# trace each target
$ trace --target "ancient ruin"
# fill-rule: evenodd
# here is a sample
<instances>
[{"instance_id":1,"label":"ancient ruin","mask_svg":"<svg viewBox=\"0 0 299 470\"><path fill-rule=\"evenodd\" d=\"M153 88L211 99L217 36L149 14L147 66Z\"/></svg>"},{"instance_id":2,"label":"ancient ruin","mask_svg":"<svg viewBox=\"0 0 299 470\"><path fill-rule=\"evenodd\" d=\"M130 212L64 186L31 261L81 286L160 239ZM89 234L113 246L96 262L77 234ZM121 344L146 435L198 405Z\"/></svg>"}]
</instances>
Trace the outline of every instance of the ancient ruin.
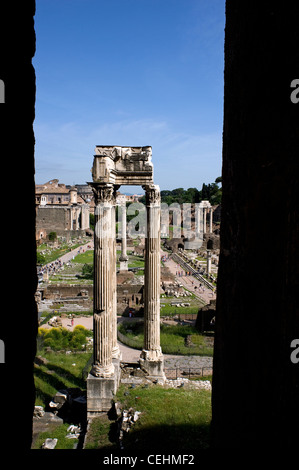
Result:
<instances>
[{"instance_id":1,"label":"ancient ruin","mask_svg":"<svg viewBox=\"0 0 299 470\"><path fill-rule=\"evenodd\" d=\"M120 185L140 185L146 190L147 226L145 265L144 320L145 337L139 365L147 372L149 378L165 381L165 375L163 369L163 357L160 345L160 189L153 181L153 165L151 161L152 151L151 147L96 146L92 170L93 181L89 183L93 189L95 200L94 268L94 298L93 302L94 320L94 352L92 369L87 379L87 410L88 416L110 409L112 396L116 392L120 378L120 355L117 343L117 312L115 216L116 192ZM122 261L126 262L126 246L124 241L122 245ZM125 217L122 221L122 232L125 236Z\"/></svg>"}]
</instances>

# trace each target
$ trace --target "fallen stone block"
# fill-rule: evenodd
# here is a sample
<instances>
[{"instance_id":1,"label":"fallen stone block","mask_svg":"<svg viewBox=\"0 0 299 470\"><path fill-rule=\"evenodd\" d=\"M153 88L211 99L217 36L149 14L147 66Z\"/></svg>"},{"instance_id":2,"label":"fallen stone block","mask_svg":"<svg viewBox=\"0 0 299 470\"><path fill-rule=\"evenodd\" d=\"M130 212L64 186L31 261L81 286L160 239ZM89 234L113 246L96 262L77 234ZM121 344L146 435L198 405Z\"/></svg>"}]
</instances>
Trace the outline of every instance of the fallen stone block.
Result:
<instances>
[{"instance_id":1,"label":"fallen stone block","mask_svg":"<svg viewBox=\"0 0 299 470\"><path fill-rule=\"evenodd\" d=\"M47 438L44 443L43 443L41 448L44 449L54 449L56 447L58 440L59 439L53 438Z\"/></svg>"}]
</instances>

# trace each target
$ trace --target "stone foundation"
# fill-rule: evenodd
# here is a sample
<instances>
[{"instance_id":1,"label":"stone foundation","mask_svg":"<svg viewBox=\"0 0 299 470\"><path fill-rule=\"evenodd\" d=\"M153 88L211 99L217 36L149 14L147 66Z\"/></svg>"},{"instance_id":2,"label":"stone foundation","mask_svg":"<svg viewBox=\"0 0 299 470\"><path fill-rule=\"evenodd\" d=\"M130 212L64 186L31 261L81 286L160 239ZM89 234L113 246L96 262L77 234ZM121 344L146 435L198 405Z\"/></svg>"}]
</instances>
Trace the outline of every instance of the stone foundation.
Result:
<instances>
[{"instance_id":1,"label":"stone foundation","mask_svg":"<svg viewBox=\"0 0 299 470\"><path fill-rule=\"evenodd\" d=\"M148 374L147 378L151 380L157 380L162 383L164 383L166 379L166 377L164 371L164 360L162 355L159 359L155 360L149 360L145 358L140 358L139 360L140 368Z\"/></svg>"},{"instance_id":2,"label":"stone foundation","mask_svg":"<svg viewBox=\"0 0 299 470\"><path fill-rule=\"evenodd\" d=\"M87 378L87 418L90 418L102 412L109 411L112 403L113 397L117 390L118 382L116 376L108 378L104 378L96 377L90 374L89 374Z\"/></svg>"}]
</instances>

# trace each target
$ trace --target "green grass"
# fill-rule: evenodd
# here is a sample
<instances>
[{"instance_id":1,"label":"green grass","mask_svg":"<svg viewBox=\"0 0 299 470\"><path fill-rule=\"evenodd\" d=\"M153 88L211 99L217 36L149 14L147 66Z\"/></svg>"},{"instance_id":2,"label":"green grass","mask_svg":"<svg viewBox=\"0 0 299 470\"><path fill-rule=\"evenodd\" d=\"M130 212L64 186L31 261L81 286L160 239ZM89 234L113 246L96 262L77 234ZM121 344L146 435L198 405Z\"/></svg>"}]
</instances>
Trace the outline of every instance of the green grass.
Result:
<instances>
[{"instance_id":1,"label":"green grass","mask_svg":"<svg viewBox=\"0 0 299 470\"><path fill-rule=\"evenodd\" d=\"M165 305L165 307L160 307L160 312L161 316L174 316L180 314L197 314L199 309L199 305L195 306L185 307L178 307L170 305ZM163 304L164 303L164 299L162 299Z\"/></svg>"},{"instance_id":2,"label":"green grass","mask_svg":"<svg viewBox=\"0 0 299 470\"><path fill-rule=\"evenodd\" d=\"M133 408L141 412L139 419L130 431L124 435L125 452L146 451L156 452L160 449L164 451L188 451L194 449L204 449L209 448L209 434L211 418L211 392L204 390L167 389L157 385L152 385L147 388L140 386L133 388L121 384L116 394L115 399L122 404L123 409ZM70 387L78 387L85 391L86 383L82 376L82 371L90 357L90 353L75 353L67 355L63 353L48 353L43 351L41 355L49 361L46 365L35 365L34 369L36 393L36 405L46 406L58 390ZM114 420L110 421L106 413L97 418L93 419L86 439L85 449L104 449L113 452L117 447L115 437L116 425ZM67 429L70 423L64 423L60 425L51 426L44 432L40 433L34 442L33 449L39 449L46 438L58 438L56 449L72 449L77 440L71 439L66 439Z\"/></svg>"},{"instance_id":3,"label":"green grass","mask_svg":"<svg viewBox=\"0 0 299 470\"><path fill-rule=\"evenodd\" d=\"M198 333L198 332L193 326L176 325L172 326L168 325L161 325L160 332L160 342L163 354L195 355L206 356L213 356L213 346L211 346L210 339L203 335ZM122 335L119 339L129 346L138 349L142 349L144 342L144 329L143 322L137 322L135 323L119 324L119 330ZM187 335L191 335L192 347L185 346L185 339Z\"/></svg>"},{"instance_id":4,"label":"green grass","mask_svg":"<svg viewBox=\"0 0 299 470\"><path fill-rule=\"evenodd\" d=\"M121 385L116 394L115 399L125 410L131 408L141 412L138 420L133 426L128 433L124 433L123 442L125 453L148 452L156 454L161 451L166 454L171 451L177 454L187 451L208 449L210 445L211 403L211 391L201 390L168 389L155 385L147 387L141 386L133 388L126 385ZM116 430L115 421L109 421L107 414L93 419L85 442L85 449L98 449L112 452L117 448L116 441Z\"/></svg>"},{"instance_id":5,"label":"green grass","mask_svg":"<svg viewBox=\"0 0 299 470\"><path fill-rule=\"evenodd\" d=\"M136 255L131 255L127 250L128 260L128 267L131 268L144 268L145 264L145 260L143 257ZM118 262L117 260L117 267L121 266L120 265L119 260ZM117 259L118 261L119 255L117 255Z\"/></svg>"},{"instance_id":6,"label":"green grass","mask_svg":"<svg viewBox=\"0 0 299 470\"><path fill-rule=\"evenodd\" d=\"M86 389L86 383L82 378L82 371L90 358L91 353L75 353L66 355L65 352L59 353L55 352L42 352L38 353L49 362L45 365L40 365L34 364L34 379L36 391L36 405L42 406L46 407L58 390L72 387Z\"/></svg>"},{"instance_id":7,"label":"green grass","mask_svg":"<svg viewBox=\"0 0 299 470\"><path fill-rule=\"evenodd\" d=\"M126 452L135 450L150 451L155 453L159 450L168 451L172 450L178 453L189 450L209 448L209 434L211 419L211 392L203 390L165 389L160 386L150 386L149 388L137 387L133 389L121 386L118 391L116 397L123 405L127 409L131 407L141 412L140 418L129 432L124 434L124 445Z\"/></svg>"},{"instance_id":8,"label":"green grass","mask_svg":"<svg viewBox=\"0 0 299 470\"><path fill-rule=\"evenodd\" d=\"M64 423L57 426L52 426L50 430L40 433L32 446L32 449L40 449L43 444L47 438L57 438L58 440L55 449L73 449L75 444L78 443L78 439L67 439L66 436L68 434L67 430L70 425L69 423Z\"/></svg>"},{"instance_id":9,"label":"green grass","mask_svg":"<svg viewBox=\"0 0 299 470\"><path fill-rule=\"evenodd\" d=\"M74 260L76 263L85 264L93 264L94 252L93 250L89 250L82 253L81 253L76 256Z\"/></svg>"},{"instance_id":10,"label":"green grass","mask_svg":"<svg viewBox=\"0 0 299 470\"><path fill-rule=\"evenodd\" d=\"M47 360L47 364L34 364L34 376L36 392L36 405L38 405L46 407L58 390L71 387L79 387L85 389L86 384L82 377L82 371L86 365L92 354L91 349L82 353L82 345L86 348L87 337L93 333L79 325L75 327L73 333L64 328L39 329L37 341L37 356L41 356ZM46 347L50 347L52 351L46 352Z\"/></svg>"},{"instance_id":11,"label":"green grass","mask_svg":"<svg viewBox=\"0 0 299 470\"><path fill-rule=\"evenodd\" d=\"M111 430L113 426L106 413L99 416L92 419L88 433L85 439L84 449L108 449L112 452L117 449L117 446L115 440L111 435Z\"/></svg>"},{"instance_id":12,"label":"green grass","mask_svg":"<svg viewBox=\"0 0 299 470\"><path fill-rule=\"evenodd\" d=\"M45 254L41 256L44 256L44 262L41 264L47 264L54 261L63 255L73 250L82 245L82 243L86 243L84 242L80 243L78 243L71 246L67 244L61 244L59 247L55 248L51 248L49 253L45 253ZM41 244L41 246L37 248L37 252L39 253L44 250L45 250L45 246Z\"/></svg>"}]
</instances>

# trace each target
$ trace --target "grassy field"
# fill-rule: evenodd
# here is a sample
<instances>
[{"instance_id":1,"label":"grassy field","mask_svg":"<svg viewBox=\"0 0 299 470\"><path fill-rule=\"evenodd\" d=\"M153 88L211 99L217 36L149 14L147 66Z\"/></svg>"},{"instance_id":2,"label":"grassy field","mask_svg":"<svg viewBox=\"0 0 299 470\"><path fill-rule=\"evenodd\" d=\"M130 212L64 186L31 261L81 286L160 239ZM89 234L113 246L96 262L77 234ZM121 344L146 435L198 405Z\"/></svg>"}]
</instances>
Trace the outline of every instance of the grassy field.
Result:
<instances>
[{"instance_id":1,"label":"grassy field","mask_svg":"<svg viewBox=\"0 0 299 470\"><path fill-rule=\"evenodd\" d=\"M93 252L94 254L93 250L89 250L79 254L75 257L75 261L76 263L85 264L93 264L93 256L94 258Z\"/></svg>"},{"instance_id":2,"label":"grassy field","mask_svg":"<svg viewBox=\"0 0 299 470\"><path fill-rule=\"evenodd\" d=\"M198 333L198 332L194 327L186 325L176 325L172 326L168 325L161 325L160 334L160 342L163 354L195 355L208 356L213 356L213 346L211 342L211 338ZM120 324L119 330L122 335L119 339L129 346L138 349L142 349L144 342L144 329L143 322L132 323ZM185 346L185 340L187 335L191 335L191 339L193 346Z\"/></svg>"},{"instance_id":3,"label":"grassy field","mask_svg":"<svg viewBox=\"0 0 299 470\"><path fill-rule=\"evenodd\" d=\"M57 438L58 440L55 449L60 450L73 449L74 445L78 443L78 439L70 439L66 438L67 433L68 434L67 430L70 424L66 422L60 425L52 426L47 431L40 433L34 441L33 446L32 444L32 449L40 449L43 444L47 438Z\"/></svg>"},{"instance_id":4,"label":"grassy field","mask_svg":"<svg viewBox=\"0 0 299 470\"><path fill-rule=\"evenodd\" d=\"M82 371L89 359L92 353L91 348L88 344L88 338L93 334L82 326L77 325L72 332L64 328L55 328L49 329L39 328L37 342L37 356L41 356L46 360L44 364L34 364L34 373L36 393L36 405L47 406L49 402L58 390L70 387L76 387L85 388L86 384L82 377Z\"/></svg>"},{"instance_id":5,"label":"grassy field","mask_svg":"<svg viewBox=\"0 0 299 470\"><path fill-rule=\"evenodd\" d=\"M116 395L116 400L121 404L123 409L132 408L142 414L128 433L124 433L123 445L125 453L144 452L158 453L161 451L165 453L180 453L194 450L209 449L211 414L211 392L204 390L166 389L160 386L151 386L147 388L140 386L133 388L122 385ZM86 442L86 449L103 449L112 451L116 448L114 422L109 422L108 417L102 417L94 419Z\"/></svg>"},{"instance_id":6,"label":"grassy field","mask_svg":"<svg viewBox=\"0 0 299 470\"><path fill-rule=\"evenodd\" d=\"M47 411L49 402L53 399L57 391L69 388L77 388L86 389L86 383L82 376L82 372L91 356L91 352L73 352L66 355L66 350L59 352L45 352L45 350L39 350L37 354L42 356L47 362L44 364L34 364L34 378L36 393L35 405L41 406ZM46 438L57 438L58 440L55 449L73 449L74 444L78 443L78 439L66 439L67 430L70 425L69 421L61 424L50 423L45 431L40 433L35 437L32 445L32 449L40 449Z\"/></svg>"},{"instance_id":7,"label":"grassy field","mask_svg":"<svg viewBox=\"0 0 299 470\"><path fill-rule=\"evenodd\" d=\"M130 432L125 434L124 441L125 450L132 452L138 450L146 451L171 450L180 450L204 449L209 447L209 433L211 417L211 393L203 390L165 389L159 385L131 387L122 385L114 398L122 404L122 408L134 408L142 413L139 419ZM43 357L43 363L34 364L34 376L36 392L36 405L43 406L46 410L49 403L53 398L57 391L67 388L79 388L86 391L86 382L82 373L91 356L91 352L81 352L84 335L88 339L88 334L79 327L74 334L67 333L62 329L40 330L40 335L44 335L44 345L49 340L52 348L61 350L48 352L39 347L37 355ZM86 449L99 449L112 450L117 449L115 421L109 419L108 414L104 414L93 420L86 441ZM34 449L39 449L46 438L58 438L56 449L71 449L78 441L74 439L66 439L67 429L70 423L65 422L58 425L51 425L37 436L32 447ZM181 335L185 334L182 328Z\"/></svg>"},{"instance_id":8,"label":"grassy field","mask_svg":"<svg viewBox=\"0 0 299 470\"><path fill-rule=\"evenodd\" d=\"M180 453L194 450L209 449L211 414L211 392L202 390L166 389L160 386L151 386L147 388L140 386L131 388L122 384L117 393L115 399L121 404L123 409L133 409L141 412L140 417L128 433L124 433L123 445L125 453L144 452L157 453L163 450L163 453L172 452ZM85 449L101 449L110 450L117 449L114 422L109 421L106 415L93 420L85 445Z\"/></svg>"},{"instance_id":9,"label":"grassy field","mask_svg":"<svg viewBox=\"0 0 299 470\"><path fill-rule=\"evenodd\" d=\"M91 354L90 352L65 355L65 353L52 352L50 353L43 353L43 357L49 362L45 365L34 365L34 374L36 393L36 405L42 406L46 407L58 390L73 387L86 388L86 384L82 377L82 371L90 358Z\"/></svg>"},{"instance_id":10,"label":"grassy field","mask_svg":"<svg viewBox=\"0 0 299 470\"><path fill-rule=\"evenodd\" d=\"M67 243L61 243L56 247L55 248L49 245L45 244L41 244L41 245L37 247L37 253L42 255L44 261L40 264L46 264L54 261L63 255L89 241L90 240L86 240L82 239L73 244Z\"/></svg>"}]
</instances>

